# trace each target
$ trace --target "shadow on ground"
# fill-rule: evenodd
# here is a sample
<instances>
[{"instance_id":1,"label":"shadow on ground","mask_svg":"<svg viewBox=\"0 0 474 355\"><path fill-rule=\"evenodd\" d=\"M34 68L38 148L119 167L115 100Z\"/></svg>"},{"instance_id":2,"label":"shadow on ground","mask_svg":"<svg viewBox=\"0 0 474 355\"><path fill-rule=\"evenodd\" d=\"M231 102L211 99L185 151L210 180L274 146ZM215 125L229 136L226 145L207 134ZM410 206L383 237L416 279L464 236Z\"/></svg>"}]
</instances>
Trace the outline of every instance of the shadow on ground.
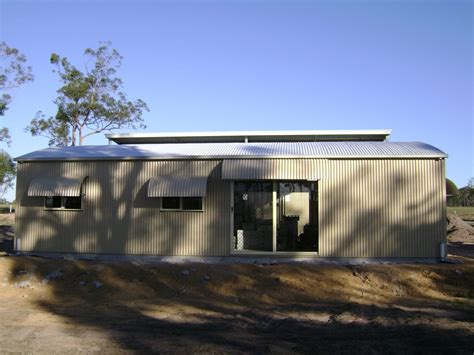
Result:
<instances>
[{"instance_id":1,"label":"shadow on ground","mask_svg":"<svg viewBox=\"0 0 474 355\"><path fill-rule=\"evenodd\" d=\"M57 315L77 334L92 328L106 339L107 350L128 350L144 352L207 352L256 353L285 352L378 353L472 352L474 341L474 308L473 299L474 261L463 257L464 264L327 266L302 264L251 265L235 264L194 264L176 265L166 264L108 263L92 261L55 260L27 257L14 257L11 280L18 280L28 275L30 280L47 280L47 294L32 300L32 310Z\"/></svg>"},{"instance_id":2,"label":"shadow on ground","mask_svg":"<svg viewBox=\"0 0 474 355\"><path fill-rule=\"evenodd\" d=\"M10 225L0 225L0 253L5 253L9 254L13 253L14 241L14 230L12 226Z\"/></svg>"}]
</instances>

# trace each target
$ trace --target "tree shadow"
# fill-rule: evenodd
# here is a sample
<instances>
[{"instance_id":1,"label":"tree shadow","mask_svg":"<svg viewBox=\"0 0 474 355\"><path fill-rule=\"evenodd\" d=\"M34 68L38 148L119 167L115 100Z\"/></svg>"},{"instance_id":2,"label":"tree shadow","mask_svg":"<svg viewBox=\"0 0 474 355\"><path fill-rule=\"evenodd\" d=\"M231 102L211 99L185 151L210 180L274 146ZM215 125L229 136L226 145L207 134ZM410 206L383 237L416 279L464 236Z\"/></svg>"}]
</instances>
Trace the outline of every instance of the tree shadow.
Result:
<instances>
[{"instance_id":1,"label":"tree shadow","mask_svg":"<svg viewBox=\"0 0 474 355\"><path fill-rule=\"evenodd\" d=\"M61 260L53 264L46 262L34 268L38 280L47 279L51 297L34 301L41 310L58 315L77 326L94 327L122 349L146 352L334 352L339 353L455 351L472 351L473 330L464 324L474 321L472 308L465 309L442 298L429 295L408 276L419 271L414 265L392 270L388 264L377 268L355 267L324 267L320 265L186 265L189 276L177 265L136 265L124 262L115 264ZM210 218L188 214L204 231L194 235L182 215L161 214L154 201L146 197L146 183L150 177L164 173L161 166L146 167L144 162L122 162L110 165L94 163L73 163L73 169L58 164L49 171L33 170L30 174L66 174L72 170L89 176L85 189L97 188L98 197L85 200L84 212L70 214L66 225L53 213L46 214L40 209L41 201L23 197L26 191L20 191L18 200L37 208L20 212L25 235L41 219L43 235L30 250L127 254L146 254L146 250L156 250L165 255L226 255L230 249L228 234L230 197L220 193L226 190L215 167L211 174L208 195L213 202L203 206ZM409 236L437 234L439 221L431 219L425 224L416 224L433 204L434 194L427 191L420 200L409 202L407 197L413 189L413 181L394 170L387 173L388 187L375 184L371 189L364 182L368 173L373 180L374 172L355 167L347 175L347 180L338 185L324 185L326 196L322 199L321 232L329 246L322 249L323 256L365 256L364 247L371 243L376 256L403 254L403 243L408 243L411 250L416 250L416 243ZM387 194L392 203L406 206L406 213L417 217L401 222L388 218L387 207L380 203L368 208L360 208L351 221L347 219L347 206L358 202L365 193ZM453 266L443 266L434 276L422 278L423 285L461 299L461 307L472 298L472 289L460 296L455 294L459 289L451 279ZM32 258L14 258L15 264L12 280L25 269L31 269ZM165 173L177 176L201 169L170 164ZM340 242L336 243L327 232L328 225L343 225ZM393 243L384 244L375 221L391 223L382 227ZM207 232L224 240L217 250ZM108 211L97 207L99 198L107 200ZM59 267L64 274L56 279L47 278ZM81 227L85 220L93 227L88 233ZM396 244L393 230L405 237ZM355 191L343 186L348 181L355 184ZM100 183L94 172L110 184ZM162 231L152 238L149 232L153 230ZM473 278L472 267L464 277ZM406 257L420 256L407 253Z\"/></svg>"},{"instance_id":2,"label":"tree shadow","mask_svg":"<svg viewBox=\"0 0 474 355\"><path fill-rule=\"evenodd\" d=\"M8 225L0 225L0 252L3 252L9 254L13 253L14 249L14 230L12 226Z\"/></svg>"},{"instance_id":3,"label":"tree shadow","mask_svg":"<svg viewBox=\"0 0 474 355\"><path fill-rule=\"evenodd\" d=\"M47 282L51 297L34 300L41 310L60 316L66 322L81 327L93 327L121 349L144 352L237 352L241 353L300 352L373 353L472 351L474 332L471 325L474 320L474 307L467 308L424 294L417 282L401 277L404 273L418 273L414 266L402 266L397 277L389 265L382 265L375 269L367 266L354 267L310 265L236 265L188 264L181 266L166 264L101 263L89 261L47 260L25 257L16 257L12 280L30 270L41 280L59 267L63 274ZM451 269L438 264L432 271L440 278L431 285L442 293L450 293L450 286L446 285ZM377 289L377 277L404 291L399 295L394 295L391 290ZM469 279L474 280L473 265L468 269L463 269ZM95 287L93 281L101 281L102 287ZM183 273L184 266L189 273Z\"/></svg>"}]
</instances>

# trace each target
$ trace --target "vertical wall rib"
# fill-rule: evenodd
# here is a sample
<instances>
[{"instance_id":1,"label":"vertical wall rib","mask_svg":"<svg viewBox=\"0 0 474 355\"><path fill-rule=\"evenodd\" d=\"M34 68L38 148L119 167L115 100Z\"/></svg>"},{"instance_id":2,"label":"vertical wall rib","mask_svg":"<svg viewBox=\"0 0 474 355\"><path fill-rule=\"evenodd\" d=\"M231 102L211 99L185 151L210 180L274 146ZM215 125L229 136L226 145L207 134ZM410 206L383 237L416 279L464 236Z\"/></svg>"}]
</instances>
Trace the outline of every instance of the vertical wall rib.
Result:
<instances>
[{"instance_id":1,"label":"vertical wall rib","mask_svg":"<svg viewBox=\"0 0 474 355\"><path fill-rule=\"evenodd\" d=\"M26 251L44 251L96 253L173 255L226 255L229 250L229 229L230 201L229 182L221 181L218 169L219 161L107 161L97 162L37 162L20 164L18 172L17 193L18 206L17 210L18 234L21 238L21 250ZM147 182L152 176L165 175L189 176L207 174L211 171L202 212L160 212L158 198L147 198L146 193ZM43 197L27 197L26 190L30 181L37 176L71 176L88 176L83 185L83 200L82 211L48 211L43 208Z\"/></svg>"},{"instance_id":2,"label":"vertical wall rib","mask_svg":"<svg viewBox=\"0 0 474 355\"><path fill-rule=\"evenodd\" d=\"M320 181L320 255L330 257L439 257L439 243L446 241L444 164L444 160L394 160L332 160L328 162L329 179Z\"/></svg>"},{"instance_id":3,"label":"vertical wall rib","mask_svg":"<svg viewBox=\"0 0 474 355\"><path fill-rule=\"evenodd\" d=\"M17 234L21 239L21 251L32 251L172 255L228 255L230 250L230 182L220 179L220 161L105 161L73 162L27 162L18 165L17 192ZM326 257L439 257L439 243L446 240L445 171L444 160L431 159L409 159L335 160L313 159L309 164L321 178L319 182L319 254ZM209 178L203 212L159 212L159 199L146 197L147 182L151 177L162 175L193 176L205 174L212 170ZM40 176L60 176L67 177L88 176L83 185L83 211L45 211L42 197L27 197L27 188L32 179ZM284 158L272 162L273 169L293 175L299 173L290 171L299 167Z\"/></svg>"}]
</instances>

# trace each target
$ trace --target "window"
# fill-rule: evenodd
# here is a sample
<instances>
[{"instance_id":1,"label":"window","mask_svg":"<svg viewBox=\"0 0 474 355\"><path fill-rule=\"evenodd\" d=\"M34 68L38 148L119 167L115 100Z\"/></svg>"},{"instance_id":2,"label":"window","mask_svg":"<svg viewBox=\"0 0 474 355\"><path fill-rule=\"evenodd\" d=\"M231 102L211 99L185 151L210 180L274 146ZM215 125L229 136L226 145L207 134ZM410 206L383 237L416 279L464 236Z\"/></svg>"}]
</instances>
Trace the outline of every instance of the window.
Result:
<instances>
[{"instance_id":1,"label":"window","mask_svg":"<svg viewBox=\"0 0 474 355\"><path fill-rule=\"evenodd\" d=\"M183 197L182 199L181 197L182 203L182 209L185 210L202 210L202 197Z\"/></svg>"},{"instance_id":2,"label":"window","mask_svg":"<svg viewBox=\"0 0 474 355\"><path fill-rule=\"evenodd\" d=\"M202 211L203 208L202 197L161 197L161 210L186 211Z\"/></svg>"},{"instance_id":3,"label":"window","mask_svg":"<svg viewBox=\"0 0 474 355\"><path fill-rule=\"evenodd\" d=\"M63 199L59 196L48 196L50 197L45 197L45 207L48 208L61 208L61 201Z\"/></svg>"},{"instance_id":4,"label":"window","mask_svg":"<svg viewBox=\"0 0 474 355\"><path fill-rule=\"evenodd\" d=\"M45 208L50 209L55 209L76 210L80 210L81 208L81 197L59 196L47 196L49 197L45 197Z\"/></svg>"},{"instance_id":5,"label":"window","mask_svg":"<svg viewBox=\"0 0 474 355\"><path fill-rule=\"evenodd\" d=\"M180 198L178 197L163 197L162 200L162 209L171 209L173 210L180 209Z\"/></svg>"}]
</instances>

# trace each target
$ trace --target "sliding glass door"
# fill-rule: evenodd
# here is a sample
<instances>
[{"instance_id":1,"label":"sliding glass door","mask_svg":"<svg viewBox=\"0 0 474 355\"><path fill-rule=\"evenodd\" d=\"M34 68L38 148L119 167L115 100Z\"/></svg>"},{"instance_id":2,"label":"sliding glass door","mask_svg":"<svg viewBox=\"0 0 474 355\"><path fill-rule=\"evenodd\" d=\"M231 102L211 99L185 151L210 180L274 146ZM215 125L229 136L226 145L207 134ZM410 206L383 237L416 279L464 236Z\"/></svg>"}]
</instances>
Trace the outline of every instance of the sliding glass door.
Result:
<instances>
[{"instance_id":1,"label":"sliding glass door","mask_svg":"<svg viewBox=\"0 0 474 355\"><path fill-rule=\"evenodd\" d=\"M270 182L234 182L234 250L241 251L272 251L273 239L272 227L273 219L273 184Z\"/></svg>"},{"instance_id":2,"label":"sliding glass door","mask_svg":"<svg viewBox=\"0 0 474 355\"><path fill-rule=\"evenodd\" d=\"M277 197L277 251L301 251L318 252L318 213L317 186L317 182L282 182L278 184Z\"/></svg>"},{"instance_id":3,"label":"sliding glass door","mask_svg":"<svg viewBox=\"0 0 474 355\"><path fill-rule=\"evenodd\" d=\"M317 182L290 181L280 182L244 181L246 182L234 182L233 201L233 250L241 252L318 252L318 215Z\"/></svg>"}]
</instances>

